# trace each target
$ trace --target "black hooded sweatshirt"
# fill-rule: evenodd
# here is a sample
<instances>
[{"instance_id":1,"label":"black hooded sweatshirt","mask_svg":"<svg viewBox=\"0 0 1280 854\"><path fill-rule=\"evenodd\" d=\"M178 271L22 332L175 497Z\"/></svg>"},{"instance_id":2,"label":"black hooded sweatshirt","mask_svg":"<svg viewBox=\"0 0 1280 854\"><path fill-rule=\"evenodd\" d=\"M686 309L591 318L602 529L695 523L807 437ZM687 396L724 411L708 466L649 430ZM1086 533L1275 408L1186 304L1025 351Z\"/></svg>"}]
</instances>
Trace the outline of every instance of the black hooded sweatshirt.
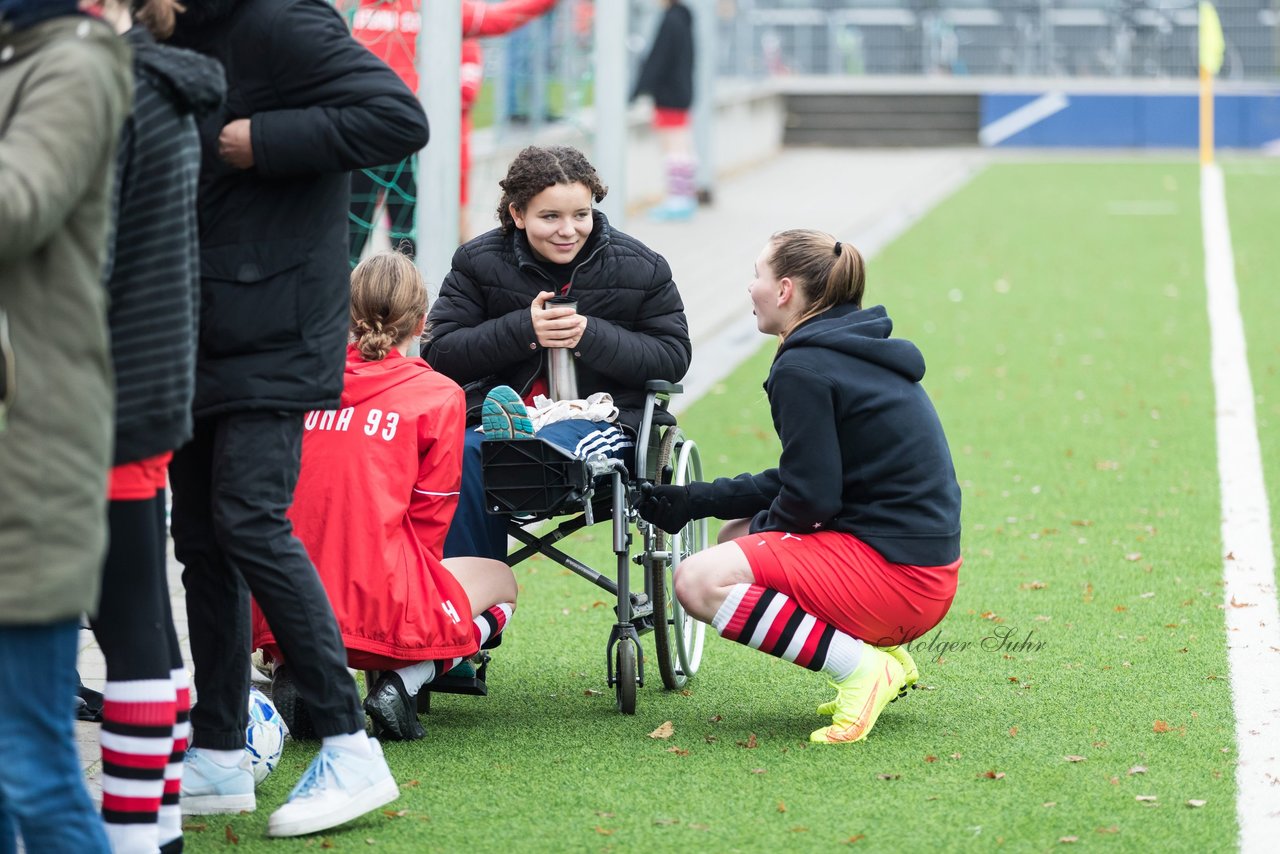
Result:
<instances>
[{"instance_id":1,"label":"black hooded sweatshirt","mask_svg":"<svg viewBox=\"0 0 1280 854\"><path fill-rule=\"evenodd\" d=\"M221 105L226 89L222 67L215 61L190 51L158 45L144 28L134 27L125 35L134 52L134 106L123 128L117 156L115 230L106 271L110 301L109 316L117 396L114 464L128 463L179 447L191 436L196 342L200 292L196 206L201 153L196 121Z\"/></svg>"},{"instance_id":2,"label":"black hooded sweatshirt","mask_svg":"<svg viewBox=\"0 0 1280 854\"><path fill-rule=\"evenodd\" d=\"M750 531L810 532L827 529L853 534L891 562L924 566L948 565L959 557L960 493L946 439L935 410L920 382L926 372L923 356L911 341L889 338L893 324L882 305L862 310L849 305L835 307L801 325L781 344L765 384L782 451L777 469L691 485L690 494L697 515L729 519L752 516Z\"/></svg>"}]
</instances>

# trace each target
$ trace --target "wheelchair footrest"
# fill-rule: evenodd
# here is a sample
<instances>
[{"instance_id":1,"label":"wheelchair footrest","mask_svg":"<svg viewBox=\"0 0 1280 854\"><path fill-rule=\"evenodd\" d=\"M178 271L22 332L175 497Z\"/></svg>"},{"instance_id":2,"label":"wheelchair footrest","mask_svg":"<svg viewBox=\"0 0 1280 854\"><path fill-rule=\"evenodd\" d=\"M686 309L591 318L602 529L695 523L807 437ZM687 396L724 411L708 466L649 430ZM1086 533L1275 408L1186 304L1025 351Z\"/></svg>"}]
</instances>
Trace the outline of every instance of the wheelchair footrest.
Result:
<instances>
[{"instance_id":1,"label":"wheelchair footrest","mask_svg":"<svg viewBox=\"0 0 1280 854\"><path fill-rule=\"evenodd\" d=\"M587 490L590 481L585 460L548 441L536 439L485 440L481 445L486 511L496 514L551 514L566 505L580 500Z\"/></svg>"}]
</instances>

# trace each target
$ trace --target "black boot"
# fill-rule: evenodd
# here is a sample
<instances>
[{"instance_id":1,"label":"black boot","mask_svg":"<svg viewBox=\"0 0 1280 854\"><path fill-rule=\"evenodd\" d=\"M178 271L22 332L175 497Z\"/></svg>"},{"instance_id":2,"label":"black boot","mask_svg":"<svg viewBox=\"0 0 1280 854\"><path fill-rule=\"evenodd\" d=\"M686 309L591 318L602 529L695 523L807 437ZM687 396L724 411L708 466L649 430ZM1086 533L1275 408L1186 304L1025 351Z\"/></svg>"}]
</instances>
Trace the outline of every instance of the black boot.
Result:
<instances>
[{"instance_id":1,"label":"black boot","mask_svg":"<svg viewBox=\"0 0 1280 854\"><path fill-rule=\"evenodd\" d=\"M313 740L317 737L306 703L300 696L286 664L280 664L275 667L272 678L272 700L289 730L291 737L296 740Z\"/></svg>"},{"instance_id":2,"label":"black boot","mask_svg":"<svg viewBox=\"0 0 1280 854\"><path fill-rule=\"evenodd\" d=\"M363 706L373 723L374 735L385 740L415 740L425 737L425 731L418 720L415 700L408 695L402 680L394 671L386 671L380 677L365 700Z\"/></svg>"}]
</instances>

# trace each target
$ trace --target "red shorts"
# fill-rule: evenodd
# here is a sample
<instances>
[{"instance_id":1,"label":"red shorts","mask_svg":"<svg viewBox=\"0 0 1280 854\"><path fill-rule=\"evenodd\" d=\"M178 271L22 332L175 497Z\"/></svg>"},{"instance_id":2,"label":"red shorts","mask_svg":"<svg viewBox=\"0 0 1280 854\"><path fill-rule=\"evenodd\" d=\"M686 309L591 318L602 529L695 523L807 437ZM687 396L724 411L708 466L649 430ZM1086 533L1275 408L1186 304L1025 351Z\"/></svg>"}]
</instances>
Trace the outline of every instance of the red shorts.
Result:
<instances>
[{"instance_id":1,"label":"red shorts","mask_svg":"<svg viewBox=\"0 0 1280 854\"><path fill-rule=\"evenodd\" d=\"M149 500L155 497L157 493L165 488L168 465L172 457L172 452L166 452L153 457L113 467L109 473L108 490L108 500L113 501L130 501Z\"/></svg>"},{"instance_id":2,"label":"red shorts","mask_svg":"<svg viewBox=\"0 0 1280 854\"><path fill-rule=\"evenodd\" d=\"M652 124L654 128L667 129L683 128L689 126L689 110L666 108L653 108Z\"/></svg>"},{"instance_id":3,"label":"red shorts","mask_svg":"<svg viewBox=\"0 0 1280 854\"><path fill-rule=\"evenodd\" d=\"M422 659L418 660L404 660L361 650L347 649L347 666L356 670L368 671L372 670L376 671L397 670L415 664L421 663ZM269 662L282 663L284 659L277 643L267 643L262 647L265 660Z\"/></svg>"},{"instance_id":4,"label":"red shorts","mask_svg":"<svg viewBox=\"0 0 1280 854\"><path fill-rule=\"evenodd\" d=\"M791 597L805 611L853 636L877 646L889 646L907 642L925 634L945 616L955 595L961 558L946 566L927 567L892 563L853 535L832 531L809 534L765 532L735 539L750 563L756 583Z\"/></svg>"}]
</instances>

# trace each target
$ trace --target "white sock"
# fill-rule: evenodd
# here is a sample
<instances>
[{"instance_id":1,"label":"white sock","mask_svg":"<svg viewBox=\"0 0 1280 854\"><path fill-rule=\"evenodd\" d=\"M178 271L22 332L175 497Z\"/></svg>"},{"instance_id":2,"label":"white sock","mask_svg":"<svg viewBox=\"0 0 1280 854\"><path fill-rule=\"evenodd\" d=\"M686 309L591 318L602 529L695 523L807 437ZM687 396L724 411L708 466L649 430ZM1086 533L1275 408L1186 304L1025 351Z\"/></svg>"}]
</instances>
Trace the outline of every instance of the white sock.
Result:
<instances>
[{"instance_id":1,"label":"white sock","mask_svg":"<svg viewBox=\"0 0 1280 854\"><path fill-rule=\"evenodd\" d=\"M322 747L334 748L352 752L363 757L368 757L373 755L372 747L367 734L362 730L347 734L323 737L322 742Z\"/></svg>"},{"instance_id":2,"label":"white sock","mask_svg":"<svg viewBox=\"0 0 1280 854\"><path fill-rule=\"evenodd\" d=\"M394 671L402 680L407 694L411 697L415 697L419 692L422 686L434 679L436 675L436 665L434 661L430 660L416 663Z\"/></svg>"}]
</instances>

